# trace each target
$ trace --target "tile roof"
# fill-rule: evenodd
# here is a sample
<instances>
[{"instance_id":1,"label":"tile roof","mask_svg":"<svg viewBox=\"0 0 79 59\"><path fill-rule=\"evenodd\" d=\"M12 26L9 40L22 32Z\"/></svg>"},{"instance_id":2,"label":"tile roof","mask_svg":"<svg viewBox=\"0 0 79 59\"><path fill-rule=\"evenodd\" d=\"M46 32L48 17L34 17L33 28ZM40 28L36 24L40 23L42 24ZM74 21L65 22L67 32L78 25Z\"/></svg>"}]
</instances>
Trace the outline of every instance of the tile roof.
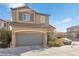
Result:
<instances>
[{"instance_id":1,"label":"tile roof","mask_svg":"<svg viewBox=\"0 0 79 59\"><path fill-rule=\"evenodd\" d=\"M0 21L9 22L6 20L0 19Z\"/></svg>"},{"instance_id":2,"label":"tile roof","mask_svg":"<svg viewBox=\"0 0 79 59\"><path fill-rule=\"evenodd\" d=\"M21 6L23 7L11 8L13 10L20 9L24 8L29 9L35 12L36 13L46 15L51 16L48 14L38 12L27 6Z\"/></svg>"}]
</instances>

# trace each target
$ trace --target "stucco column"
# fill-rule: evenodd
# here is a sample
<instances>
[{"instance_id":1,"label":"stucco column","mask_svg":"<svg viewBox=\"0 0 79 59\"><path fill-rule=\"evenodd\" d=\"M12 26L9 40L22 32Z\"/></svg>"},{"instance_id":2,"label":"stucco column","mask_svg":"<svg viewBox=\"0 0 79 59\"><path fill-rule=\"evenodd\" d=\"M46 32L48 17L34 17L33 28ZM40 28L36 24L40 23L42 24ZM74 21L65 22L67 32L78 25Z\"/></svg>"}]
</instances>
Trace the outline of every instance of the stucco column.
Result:
<instances>
[{"instance_id":1,"label":"stucco column","mask_svg":"<svg viewBox=\"0 0 79 59\"><path fill-rule=\"evenodd\" d=\"M11 48L15 48L16 46L16 41L15 32L12 31L12 37Z\"/></svg>"},{"instance_id":2,"label":"stucco column","mask_svg":"<svg viewBox=\"0 0 79 59\"><path fill-rule=\"evenodd\" d=\"M47 46L47 32L45 32L44 35L45 39L44 40L44 46Z\"/></svg>"}]
</instances>

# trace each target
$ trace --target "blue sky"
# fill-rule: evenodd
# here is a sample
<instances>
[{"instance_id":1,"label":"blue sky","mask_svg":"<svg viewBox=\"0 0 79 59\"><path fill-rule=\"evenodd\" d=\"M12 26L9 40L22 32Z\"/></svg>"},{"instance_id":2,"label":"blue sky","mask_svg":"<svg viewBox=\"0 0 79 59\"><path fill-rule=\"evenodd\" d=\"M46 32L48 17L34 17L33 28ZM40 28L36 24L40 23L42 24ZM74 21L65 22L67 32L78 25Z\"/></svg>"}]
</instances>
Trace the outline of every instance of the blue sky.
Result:
<instances>
[{"instance_id":1,"label":"blue sky","mask_svg":"<svg viewBox=\"0 0 79 59\"><path fill-rule=\"evenodd\" d=\"M57 31L61 32L65 32L67 30L65 29L71 26L79 25L79 4L75 3L76 4L71 3L73 4L69 3L71 4L65 3L39 3L33 4L35 3L26 4L32 8L33 9L38 11L39 12L49 14L51 15L49 19L49 23L54 26L56 27ZM11 20L12 19L11 14L11 10L10 9L11 5L9 4L0 4L0 19L4 19Z\"/></svg>"}]
</instances>

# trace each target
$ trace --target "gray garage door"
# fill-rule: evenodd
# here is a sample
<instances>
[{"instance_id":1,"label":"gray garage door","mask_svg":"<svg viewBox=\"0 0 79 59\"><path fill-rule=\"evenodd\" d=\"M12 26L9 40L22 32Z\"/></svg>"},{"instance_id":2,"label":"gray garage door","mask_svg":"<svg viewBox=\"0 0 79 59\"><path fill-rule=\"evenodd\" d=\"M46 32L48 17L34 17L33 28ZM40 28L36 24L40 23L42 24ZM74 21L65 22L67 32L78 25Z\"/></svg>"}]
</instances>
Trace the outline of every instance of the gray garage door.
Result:
<instances>
[{"instance_id":1,"label":"gray garage door","mask_svg":"<svg viewBox=\"0 0 79 59\"><path fill-rule=\"evenodd\" d=\"M16 46L24 46L37 45L42 45L43 43L44 35L40 33L17 33L16 36Z\"/></svg>"}]
</instances>

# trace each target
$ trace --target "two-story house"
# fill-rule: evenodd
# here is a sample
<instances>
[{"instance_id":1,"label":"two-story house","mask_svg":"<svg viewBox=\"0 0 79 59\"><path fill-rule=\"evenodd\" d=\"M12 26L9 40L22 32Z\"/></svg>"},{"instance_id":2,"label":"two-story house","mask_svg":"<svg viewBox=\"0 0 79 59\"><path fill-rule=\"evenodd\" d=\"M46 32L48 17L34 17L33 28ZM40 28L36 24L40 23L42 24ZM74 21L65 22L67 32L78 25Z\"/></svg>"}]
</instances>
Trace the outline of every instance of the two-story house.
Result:
<instances>
[{"instance_id":1,"label":"two-story house","mask_svg":"<svg viewBox=\"0 0 79 59\"><path fill-rule=\"evenodd\" d=\"M9 24L12 25L12 42L11 47L22 46L37 45L47 45L47 34L48 32L53 33L55 33L55 27L54 27L50 25L49 24L49 17L50 15L37 12L34 10L33 10L27 6L23 6L25 7L11 8L12 14L12 19L13 21Z\"/></svg>"},{"instance_id":2,"label":"two-story house","mask_svg":"<svg viewBox=\"0 0 79 59\"><path fill-rule=\"evenodd\" d=\"M75 26L72 26L68 28L67 29L67 33L68 37L75 41L79 41L79 25Z\"/></svg>"},{"instance_id":3,"label":"two-story house","mask_svg":"<svg viewBox=\"0 0 79 59\"><path fill-rule=\"evenodd\" d=\"M0 43L2 39L1 40L2 34L2 32L9 31L9 23L6 21L2 19L0 19Z\"/></svg>"}]
</instances>

